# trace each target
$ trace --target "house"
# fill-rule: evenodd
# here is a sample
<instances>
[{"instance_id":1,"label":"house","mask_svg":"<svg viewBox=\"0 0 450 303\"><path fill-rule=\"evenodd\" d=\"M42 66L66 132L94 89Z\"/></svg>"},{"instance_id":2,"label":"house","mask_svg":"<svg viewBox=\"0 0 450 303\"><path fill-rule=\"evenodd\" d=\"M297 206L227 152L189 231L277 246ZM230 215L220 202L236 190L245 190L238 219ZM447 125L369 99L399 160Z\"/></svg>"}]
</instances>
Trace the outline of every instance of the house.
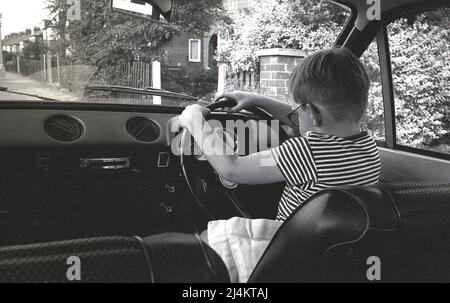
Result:
<instances>
[{"instance_id":1,"label":"house","mask_svg":"<svg viewBox=\"0 0 450 303\"><path fill-rule=\"evenodd\" d=\"M183 33L172 39L168 44L165 53L167 64L174 66L187 66L205 70L209 70L217 68L217 64L215 57L218 47L220 29L218 27L214 27L210 32L203 36L193 36L188 33ZM253 4L253 0L224 0L224 8L231 12L248 8Z\"/></svg>"},{"instance_id":2,"label":"house","mask_svg":"<svg viewBox=\"0 0 450 303\"><path fill-rule=\"evenodd\" d=\"M2 41L2 50L8 53L3 57L4 61L5 69L9 71L15 69L19 70L20 68L19 58L22 51L25 47L27 42L32 35L31 29L27 29L25 32L15 33L10 34L5 36L5 37Z\"/></svg>"},{"instance_id":3,"label":"house","mask_svg":"<svg viewBox=\"0 0 450 303\"><path fill-rule=\"evenodd\" d=\"M17 33L12 33L6 36L2 41L2 45L3 51L14 54L18 54L21 53L28 43L31 42L44 41L45 35L49 36L46 38L53 42L56 39L54 30L48 29L48 33L43 30L39 27L34 27L33 31L32 29L27 29L23 32Z\"/></svg>"},{"instance_id":4,"label":"house","mask_svg":"<svg viewBox=\"0 0 450 303\"><path fill-rule=\"evenodd\" d=\"M29 40L30 42L34 42L43 41L43 32L40 27L34 27L33 31L33 35L31 36Z\"/></svg>"},{"instance_id":5,"label":"house","mask_svg":"<svg viewBox=\"0 0 450 303\"><path fill-rule=\"evenodd\" d=\"M23 64L23 59L42 60L43 50L35 47L29 48L27 53L27 47L36 42L46 43L49 47L55 42L56 36L54 29L49 29L43 30L39 27L34 27L34 30L27 29L23 32L8 34L2 41L2 49L4 52L4 64L7 71L20 73L29 71L26 65Z\"/></svg>"},{"instance_id":6,"label":"house","mask_svg":"<svg viewBox=\"0 0 450 303\"><path fill-rule=\"evenodd\" d=\"M170 40L164 50L165 71L163 69L163 75L174 73L181 74L188 72L196 76L198 82L193 85L198 87L193 94L199 95L203 96L205 92L210 92L218 88L218 91L223 91L225 86L226 76L227 75L225 66L219 66L216 57L217 52L220 45L220 26L213 26L209 33L198 36L193 35L189 33L182 33ZM230 12L234 12L251 7L255 0L223 0L224 8Z\"/></svg>"},{"instance_id":7,"label":"house","mask_svg":"<svg viewBox=\"0 0 450 303\"><path fill-rule=\"evenodd\" d=\"M20 53L26 45L26 41L28 41L32 35L32 33L31 29L27 29L25 32L15 33L8 35L2 40L2 44L3 50L4 51L11 53Z\"/></svg>"}]
</instances>

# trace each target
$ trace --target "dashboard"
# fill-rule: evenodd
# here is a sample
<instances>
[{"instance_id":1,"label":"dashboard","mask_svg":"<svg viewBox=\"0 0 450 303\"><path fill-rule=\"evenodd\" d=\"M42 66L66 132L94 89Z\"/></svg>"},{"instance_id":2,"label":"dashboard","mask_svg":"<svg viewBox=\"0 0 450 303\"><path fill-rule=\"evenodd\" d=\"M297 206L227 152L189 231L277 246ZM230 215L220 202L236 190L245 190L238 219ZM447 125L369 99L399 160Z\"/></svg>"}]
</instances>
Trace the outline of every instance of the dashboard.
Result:
<instances>
[{"instance_id":1,"label":"dashboard","mask_svg":"<svg viewBox=\"0 0 450 303\"><path fill-rule=\"evenodd\" d=\"M176 125L177 118L182 110L174 109L168 113L159 112L117 111L70 110L38 109L4 109L0 109L0 146L51 146L55 147L74 146L90 146L94 145L101 146L141 145L150 146L170 146L172 142L180 132ZM238 114L230 115L226 113L215 113L210 118L222 124L223 128L227 128L226 121L245 121L245 132L238 137L245 137L245 140L237 140L241 151L245 151L245 145L272 146L271 131L261 130L261 126L254 120L250 120L247 116ZM227 130L228 136L234 132L234 137L238 136L238 130ZM260 133L267 133L269 137L260 136Z\"/></svg>"},{"instance_id":2,"label":"dashboard","mask_svg":"<svg viewBox=\"0 0 450 303\"><path fill-rule=\"evenodd\" d=\"M179 133L176 122L183 109L152 106L105 105L64 103L0 103L0 245L31 243L84 237L116 235L133 236L144 236L164 232L190 232L193 207L194 203L186 186L177 154L176 145L172 144ZM234 138L240 146L239 151L245 153L265 140L252 117L247 115L231 114L216 112L210 118L219 121L225 129L228 120L247 122L246 133ZM214 207L226 218L238 215L233 207L228 207L224 201L219 201L217 193L209 189L207 201L215 201ZM260 205L260 198L253 201L252 189L240 190L251 207L258 211L263 209L252 205ZM276 201L278 192L266 186L268 199ZM207 161L197 161L202 164L207 169ZM275 210L269 210L267 217ZM205 160L200 157L195 160Z\"/></svg>"},{"instance_id":3,"label":"dashboard","mask_svg":"<svg viewBox=\"0 0 450 303\"><path fill-rule=\"evenodd\" d=\"M54 110L0 110L0 146L37 146L102 145L128 145L132 144L153 145L167 145L169 137L168 121L174 116L169 114L97 111L86 111L72 110L68 111ZM142 136L145 132L148 137Z\"/></svg>"}]
</instances>

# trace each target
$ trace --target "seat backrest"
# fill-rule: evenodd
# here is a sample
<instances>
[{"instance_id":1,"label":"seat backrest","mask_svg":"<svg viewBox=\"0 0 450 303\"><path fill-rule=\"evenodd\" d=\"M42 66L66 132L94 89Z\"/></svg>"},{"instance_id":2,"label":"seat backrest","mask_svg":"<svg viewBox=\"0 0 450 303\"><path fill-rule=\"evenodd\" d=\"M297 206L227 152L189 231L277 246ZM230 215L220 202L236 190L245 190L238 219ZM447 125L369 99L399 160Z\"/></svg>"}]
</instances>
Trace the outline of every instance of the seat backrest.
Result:
<instances>
[{"instance_id":1,"label":"seat backrest","mask_svg":"<svg viewBox=\"0 0 450 303\"><path fill-rule=\"evenodd\" d=\"M85 283L107 282L114 283L128 283L137 282L141 283L160 282L229 282L229 277L225 265L217 254L193 235L181 234L163 234L143 239L128 237L117 237L95 238L36 244L6 247L0 248L0 283L57 283L78 282L70 279L73 268L72 257L77 257L80 262L80 282Z\"/></svg>"},{"instance_id":2,"label":"seat backrest","mask_svg":"<svg viewBox=\"0 0 450 303\"><path fill-rule=\"evenodd\" d=\"M376 186L337 188L325 190L312 197L294 212L279 229L268 247L250 278L249 282L367 282L373 279L381 278L381 282L450 282L450 184L403 184L381 184ZM374 265L377 266L379 276L373 274Z\"/></svg>"}]
</instances>

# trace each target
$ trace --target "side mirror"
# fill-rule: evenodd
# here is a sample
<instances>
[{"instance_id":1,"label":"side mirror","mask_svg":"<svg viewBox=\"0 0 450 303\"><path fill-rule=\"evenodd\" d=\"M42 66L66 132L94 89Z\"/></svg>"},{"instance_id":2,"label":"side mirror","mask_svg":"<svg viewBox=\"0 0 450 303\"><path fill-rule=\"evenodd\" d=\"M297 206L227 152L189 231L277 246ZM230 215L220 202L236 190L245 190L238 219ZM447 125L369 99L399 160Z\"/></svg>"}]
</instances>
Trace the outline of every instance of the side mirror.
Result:
<instances>
[{"instance_id":1,"label":"side mirror","mask_svg":"<svg viewBox=\"0 0 450 303\"><path fill-rule=\"evenodd\" d=\"M111 6L113 11L151 20L158 22L166 23L170 23L172 19L174 4L174 0L111 0Z\"/></svg>"}]
</instances>

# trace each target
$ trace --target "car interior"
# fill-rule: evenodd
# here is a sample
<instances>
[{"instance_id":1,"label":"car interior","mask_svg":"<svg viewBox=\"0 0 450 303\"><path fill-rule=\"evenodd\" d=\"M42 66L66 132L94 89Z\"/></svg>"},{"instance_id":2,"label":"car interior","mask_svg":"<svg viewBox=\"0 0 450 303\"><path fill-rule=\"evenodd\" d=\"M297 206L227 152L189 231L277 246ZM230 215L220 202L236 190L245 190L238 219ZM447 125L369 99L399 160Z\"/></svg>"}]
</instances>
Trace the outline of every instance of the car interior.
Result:
<instances>
[{"instance_id":1,"label":"car interior","mask_svg":"<svg viewBox=\"0 0 450 303\"><path fill-rule=\"evenodd\" d=\"M66 267L60 267L70 254L83 258L83 282L130 282L161 283L174 282L203 283L213 282L226 283L230 281L226 267L218 255L198 237L209 221L237 217L274 219L284 184L257 186L231 184L218 175L202 156L176 155L173 140L184 131L176 127L176 121L183 109L174 107L116 104L97 104L78 102L12 101L0 103L0 282L66 282ZM396 0L383 2L382 20L369 20L366 14L366 0L335 0L341 5L348 7L353 13L335 44L349 49L361 57L373 41L377 40L382 78L386 139L379 147L382 160L382 175L380 184L368 187L345 187L326 190L314 196L296 210L277 232L250 278L249 283L308 282L367 282L366 274L357 264L364 264L369 256L380 256L384 261L383 282L450 282L450 156L399 146L396 141L394 94L387 28L392 21L402 17L449 6L449 2L441 0ZM223 122L230 120L252 123L274 118L257 107L250 112L230 113L225 110L230 105L218 102L209 106L213 113L208 117ZM250 128L245 142L235 134L231 141L247 151L249 145L262 146L258 128ZM279 144L296 134L284 124L278 134L268 136L264 146L270 148L275 135ZM175 149L195 149L192 139L183 137ZM173 96L155 92L164 98Z\"/></svg>"}]
</instances>

